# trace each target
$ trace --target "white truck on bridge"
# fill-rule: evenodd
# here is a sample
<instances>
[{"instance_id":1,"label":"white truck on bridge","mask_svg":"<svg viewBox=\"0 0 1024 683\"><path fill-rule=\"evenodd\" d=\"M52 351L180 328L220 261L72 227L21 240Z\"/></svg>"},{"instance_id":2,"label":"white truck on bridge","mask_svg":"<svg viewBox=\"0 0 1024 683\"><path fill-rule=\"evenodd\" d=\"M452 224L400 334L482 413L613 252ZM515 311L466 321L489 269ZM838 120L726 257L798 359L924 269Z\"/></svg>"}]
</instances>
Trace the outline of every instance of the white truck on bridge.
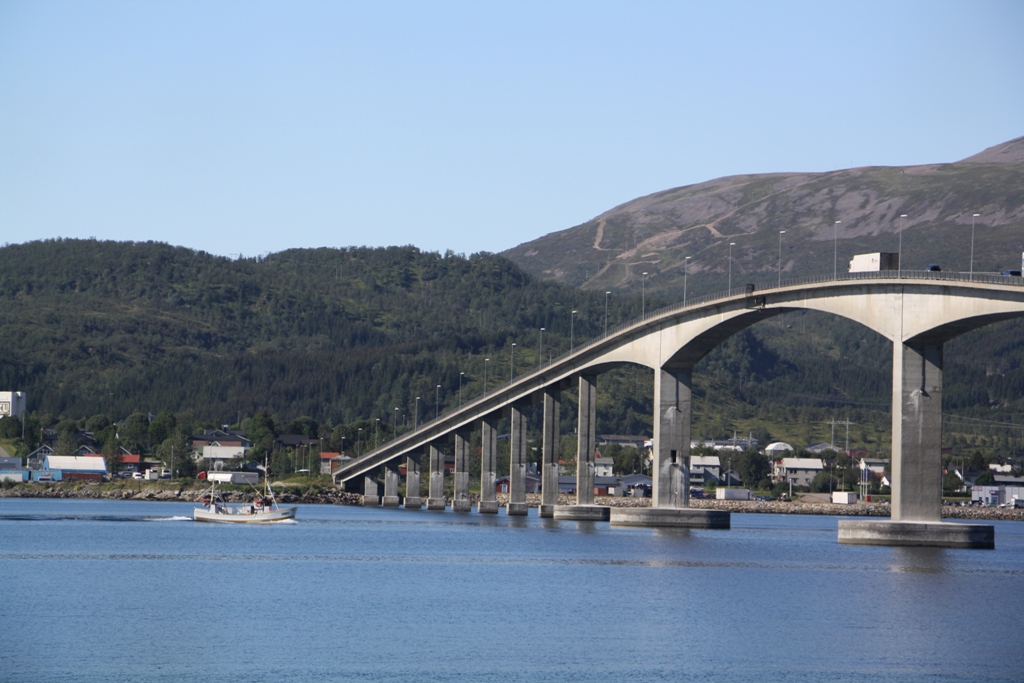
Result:
<instances>
[{"instance_id":1,"label":"white truck on bridge","mask_svg":"<svg viewBox=\"0 0 1024 683\"><path fill-rule=\"evenodd\" d=\"M895 253L890 253L881 252L877 253L859 254L854 256L849 265L849 273L866 272L872 272L894 270L899 270L899 254Z\"/></svg>"}]
</instances>

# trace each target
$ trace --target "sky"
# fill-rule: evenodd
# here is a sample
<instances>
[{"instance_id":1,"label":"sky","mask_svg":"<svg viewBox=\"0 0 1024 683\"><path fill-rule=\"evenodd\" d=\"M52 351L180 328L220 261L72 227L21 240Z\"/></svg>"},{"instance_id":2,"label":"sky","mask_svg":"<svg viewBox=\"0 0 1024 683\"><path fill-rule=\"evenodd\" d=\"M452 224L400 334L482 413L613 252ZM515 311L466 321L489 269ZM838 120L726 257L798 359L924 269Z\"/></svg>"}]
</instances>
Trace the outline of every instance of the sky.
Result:
<instances>
[{"instance_id":1,"label":"sky","mask_svg":"<svg viewBox=\"0 0 1024 683\"><path fill-rule=\"evenodd\" d=\"M426 251L496 252L581 223L638 196L733 174L951 162L1024 134L1024 3L1018 0L618 1L523 0L315 2L0 0L0 244L63 237L165 242L222 255L251 257L298 247L414 245Z\"/></svg>"}]
</instances>

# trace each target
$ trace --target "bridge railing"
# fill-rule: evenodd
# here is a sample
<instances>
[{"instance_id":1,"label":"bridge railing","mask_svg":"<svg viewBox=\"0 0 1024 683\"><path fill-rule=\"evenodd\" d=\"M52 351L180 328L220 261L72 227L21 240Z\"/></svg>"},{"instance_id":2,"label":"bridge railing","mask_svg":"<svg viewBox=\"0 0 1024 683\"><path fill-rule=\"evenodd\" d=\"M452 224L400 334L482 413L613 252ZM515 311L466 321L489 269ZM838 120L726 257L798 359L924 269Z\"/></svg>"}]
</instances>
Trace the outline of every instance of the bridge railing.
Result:
<instances>
[{"instance_id":1,"label":"bridge railing","mask_svg":"<svg viewBox=\"0 0 1024 683\"><path fill-rule=\"evenodd\" d=\"M528 382L532 378L543 373L545 369L598 344L606 339L647 321L687 309L695 309L714 302L801 286L816 284L856 281L887 280L941 281L1009 285L1024 287L1024 278L987 273L973 273L922 271L874 271L870 272L848 273L835 277L823 275L776 280L766 284L746 283L742 286L723 291L687 298L683 301L653 310L625 323L615 326L598 336L577 344L570 350L548 360L535 369L502 383L455 408L449 408L433 419L422 423L414 430L394 437L377 449L363 455L369 455L397 440L426 429L448 418L454 413L469 409L476 403L500 394L514 384Z\"/></svg>"}]
</instances>

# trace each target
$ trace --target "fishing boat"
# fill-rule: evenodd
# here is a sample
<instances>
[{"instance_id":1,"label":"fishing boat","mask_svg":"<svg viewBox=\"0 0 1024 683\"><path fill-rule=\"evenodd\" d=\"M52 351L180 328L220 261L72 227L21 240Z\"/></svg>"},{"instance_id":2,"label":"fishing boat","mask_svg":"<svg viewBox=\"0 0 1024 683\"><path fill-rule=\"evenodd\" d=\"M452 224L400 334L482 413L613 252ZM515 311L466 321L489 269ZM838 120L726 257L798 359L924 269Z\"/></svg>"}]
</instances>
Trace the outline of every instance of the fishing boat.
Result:
<instances>
[{"instance_id":1,"label":"fishing boat","mask_svg":"<svg viewBox=\"0 0 1024 683\"><path fill-rule=\"evenodd\" d=\"M225 501L222 494L217 490L217 482L213 481L209 489L205 490L197 500L203 506L194 508L193 517L195 521L233 523L266 523L294 519L298 506L288 506L282 507L278 505L264 467L264 491L257 491L257 497L251 502L230 504Z\"/></svg>"}]
</instances>

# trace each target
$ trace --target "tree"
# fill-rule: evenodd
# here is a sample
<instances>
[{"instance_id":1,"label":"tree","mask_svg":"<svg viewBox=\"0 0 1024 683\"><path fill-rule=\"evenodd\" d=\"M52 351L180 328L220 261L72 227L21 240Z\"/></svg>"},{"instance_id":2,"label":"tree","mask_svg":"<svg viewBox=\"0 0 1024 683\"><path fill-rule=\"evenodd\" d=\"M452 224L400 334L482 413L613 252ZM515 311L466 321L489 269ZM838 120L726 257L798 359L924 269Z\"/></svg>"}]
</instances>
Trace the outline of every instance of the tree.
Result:
<instances>
[{"instance_id":1,"label":"tree","mask_svg":"<svg viewBox=\"0 0 1024 683\"><path fill-rule=\"evenodd\" d=\"M132 453L142 454L148 444L149 432L149 421L147 415L140 413L133 413L121 423L119 430L119 434L122 445Z\"/></svg>"},{"instance_id":2,"label":"tree","mask_svg":"<svg viewBox=\"0 0 1024 683\"><path fill-rule=\"evenodd\" d=\"M995 484L995 476L992 470L986 470L975 478L974 486L989 486Z\"/></svg>"},{"instance_id":3,"label":"tree","mask_svg":"<svg viewBox=\"0 0 1024 683\"><path fill-rule=\"evenodd\" d=\"M733 471L739 475L744 486L751 489L761 488L761 484L767 479L771 469L771 464L767 457L753 450L749 450L733 455Z\"/></svg>"},{"instance_id":4,"label":"tree","mask_svg":"<svg viewBox=\"0 0 1024 683\"><path fill-rule=\"evenodd\" d=\"M821 471L811 480L809 488L811 492L823 493L832 490L836 490L837 479L826 469Z\"/></svg>"},{"instance_id":5,"label":"tree","mask_svg":"<svg viewBox=\"0 0 1024 683\"><path fill-rule=\"evenodd\" d=\"M161 444L170 437L172 432L176 426L176 419L173 414L165 411L158 414L149 425L149 442L152 444Z\"/></svg>"},{"instance_id":6,"label":"tree","mask_svg":"<svg viewBox=\"0 0 1024 683\"><path fill-rule=\"evenodd\" d=\"M163 462L164 466L172 470L172 476L190 478L195 476L197 468L188 439L188 434L180 429L175 429L156 449L155 454Z\"/></svg>"},{"instance_id":7,"label":"tree","mask_svg":"<svg viewBox=\"0 0 1024 683\"><path fill-rule=\"evenodd\" d=\"M56 455L74 455L80 445L76 437L74 431L67 429L60 432L56 443L54 449Z\"/></svg>"}]
</instances>

